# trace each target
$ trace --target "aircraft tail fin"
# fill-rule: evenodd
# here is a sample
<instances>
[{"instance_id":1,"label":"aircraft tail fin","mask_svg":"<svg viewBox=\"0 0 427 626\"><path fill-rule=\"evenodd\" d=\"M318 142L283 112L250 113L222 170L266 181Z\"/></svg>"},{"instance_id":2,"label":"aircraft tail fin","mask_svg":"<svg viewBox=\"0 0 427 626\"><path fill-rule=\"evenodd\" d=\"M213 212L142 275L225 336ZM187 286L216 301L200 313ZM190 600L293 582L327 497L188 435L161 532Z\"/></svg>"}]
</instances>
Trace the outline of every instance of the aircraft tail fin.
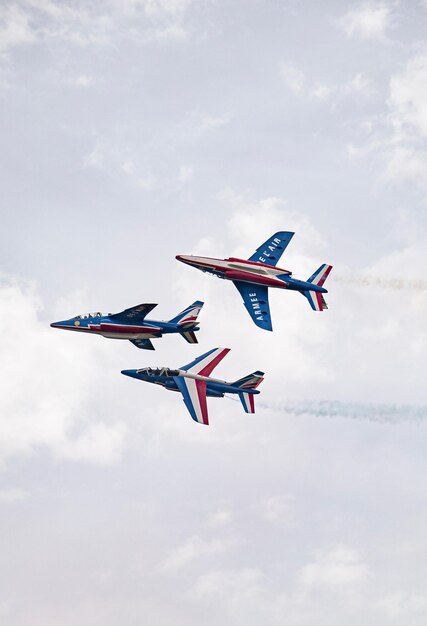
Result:
<instances>
[{"instance_id":1,"label":"aircraft tail fin","mask_svg":"<svg viewBox=\"0 0 427 626\"><path fill-rule=\"evenodd\" d=\"M333 266L325 264L323 264L316 270L310 278L308 278L307 282L311 283L320 287L322 287L328 276Z\"/></svg>"},{"instance_id":2,"label":"aircraft tail fin","mask_svg":"<svg viewBox=\"0 0 427 626\"><path fill-rule=\"evenodd\" d=\"M196 301L189 306L176 316L169 321L176 324L184 329L194 327L198 323L197 318L202 308L204 303L200 301Z\"/></svg>"},{"instance_id":3,"label":"aircraft tail fin","mask_svg":"<svg viewBox=\"0 0 427 626\"><path fill-rule=\"evenodd\" d=\"M230 384L235 387L240 387L243 389L254 389L258 387L264 379L264 372L256 371Z\"/></svg>"},{"instance_id":4,"label":"aircraft tail fin","mask_svg":"<svg viewBox=\"0 0 427 626\"><path fill-rule=\"evenodd\" d=\"M328 308L327 304L323 296L323 294L318 291L312 290L307 290L302 292L305 297L307 298L312 309L316 311L322 311ZM323 287L324 284L331 271L332 267L331 265L323 264L313 273L307 281L307 282L319 287Z\"/></svg>"},{"instance_id":5,"label":"aircraft tail fin","mask_svg":"<svg viewBox=\"0 0 427 626\"><path fill-rule=\"evenodd\" d=\"M322 311L329 308L324 298L322 293L315 291L309 290L307 291L302 291L303 295L307 298L312 309L316 311Z\"/></svg>"}]
</instances>

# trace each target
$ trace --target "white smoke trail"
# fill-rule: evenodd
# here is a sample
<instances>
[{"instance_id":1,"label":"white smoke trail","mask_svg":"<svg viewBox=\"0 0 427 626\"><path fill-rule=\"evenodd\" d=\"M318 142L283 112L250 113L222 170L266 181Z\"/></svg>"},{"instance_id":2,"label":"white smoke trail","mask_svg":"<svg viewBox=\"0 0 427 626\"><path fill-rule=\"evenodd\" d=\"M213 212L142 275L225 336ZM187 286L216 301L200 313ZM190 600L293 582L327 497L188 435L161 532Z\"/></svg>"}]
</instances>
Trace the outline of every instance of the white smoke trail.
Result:
<instances>
[{"instance_id":1,"label":"white smoke trail","mask_svg":"<svg viewBox=\"0 0 427 626\"><path fill-rule=\"evenodd\" d=\"M355 273L356 274L338 272L333 277L333 281L353 285L360 287L369 287L373 286L393 290L416 290L427 291L427 282L423 280L398 278L392 278L376 276L371 274Z\"/></svg>"},{"instance_id":2,"label":"white smoke trail","mask_svg":"<svg viewBox=\"0 0 427 626\"><path fill-rule=\"evenodd\" d=\"M304 401L304 402L280 404L258 402L258 407L284 412L294 416L310 416L320 418L342 418L373 421L383 423L398 423L410 421L418 421L427 419L427 405L406 405L371 403L351 403L336 401Z\"/></svg>"}]
</instances>

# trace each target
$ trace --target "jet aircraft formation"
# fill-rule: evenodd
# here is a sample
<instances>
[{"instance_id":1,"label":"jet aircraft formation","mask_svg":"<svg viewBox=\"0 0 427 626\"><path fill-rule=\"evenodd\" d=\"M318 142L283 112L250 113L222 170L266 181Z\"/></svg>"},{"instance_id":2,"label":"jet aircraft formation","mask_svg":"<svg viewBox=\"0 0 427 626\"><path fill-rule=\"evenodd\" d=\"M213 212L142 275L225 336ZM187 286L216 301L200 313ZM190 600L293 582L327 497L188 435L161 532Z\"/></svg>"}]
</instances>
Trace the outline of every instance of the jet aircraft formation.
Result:
<instances>
[{"instance_id":1,"label":"jet aircraft formation","mask_svg":"<svg viewBox=\"0 0 427 626\"><path fill-rule=\"evenodd\" d=\"M268 299L268 287L297 291L306 297L313 311L322 311L328 308L323 295L328 292L323 286L332 268L332 265L323 264L305 281L293 278L289 270L277 268L277 264L295 233L283 231L276 233L263 243L248 260L232 257L225 259L184 255L177 255L176 259L202 271L233 282L242 297L244 305L255 324L261 329L273 331ZM188 364L177 368L160 367L122 370L121 374L146 382L157 384L168 390L180 392L191 416L196 422L208 425L207 397L222 397L226 394L237 394L246 413L255 413L254 395L261 393L257 388L263 380L264 372L256 371L233 382L228 382L210 377L211 372L229 352L230 348L213 348ZM53 328L96 334L108 338L127 340L140 349L155 350L151 340L170 334L180 334L188 343L198 343L196 333L199 329L198 316L204 303L198 300L168 321L149 320L145 317L158 305L154 304L141 304L117 313L104 315L100 312L84 315L78 315L70 319L51 323Z\"/></svg>"}]
</instances>

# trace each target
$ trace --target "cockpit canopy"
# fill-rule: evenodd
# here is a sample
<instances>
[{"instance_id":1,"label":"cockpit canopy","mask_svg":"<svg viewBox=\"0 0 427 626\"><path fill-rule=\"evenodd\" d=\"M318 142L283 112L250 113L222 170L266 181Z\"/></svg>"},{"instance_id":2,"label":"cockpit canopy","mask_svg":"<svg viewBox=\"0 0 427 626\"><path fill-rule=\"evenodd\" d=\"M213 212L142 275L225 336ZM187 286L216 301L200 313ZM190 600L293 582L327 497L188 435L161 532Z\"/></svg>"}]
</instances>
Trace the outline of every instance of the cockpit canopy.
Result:
<instances>
[{"instance_id":1,"label":"cockpit canopy","mask_svg":"<svg viewBox=\"0 0 427 626\"><path fill-rule=\"evenodd\" d=\"M82 315L78 315L73 318L74 319L82 319L97 318L104 317L104 314L100 312L93 312L95 313L90 313Z\"/></svg>"},{"instance_id":2,"label":"cockpit canopy","mask_svg":"<svg viewBox=\"0 0 427 626\"><path fill-rule=\"evenodd\" d=\"M164 376L168 377L179 376L179 370L175 370L165 367L159 367L155 368L147 367L136 370L138 374L144 374L148 376Z\"/></svg>"}]
</instances>

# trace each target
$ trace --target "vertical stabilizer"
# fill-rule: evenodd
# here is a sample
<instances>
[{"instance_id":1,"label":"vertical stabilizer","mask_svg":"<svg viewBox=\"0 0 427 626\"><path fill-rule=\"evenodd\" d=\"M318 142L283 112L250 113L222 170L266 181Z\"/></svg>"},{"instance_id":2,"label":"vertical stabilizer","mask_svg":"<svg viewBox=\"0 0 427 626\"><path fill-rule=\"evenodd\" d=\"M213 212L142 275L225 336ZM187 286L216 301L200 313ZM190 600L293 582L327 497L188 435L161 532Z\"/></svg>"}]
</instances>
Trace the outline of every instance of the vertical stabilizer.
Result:
<instances>
[{"instance_id":1,"label":"vertical stabilizer","mask_svg":"<svg viewBox=\"0 0 427 626\"><path fill-rule=\"evenodd\" d=\"M175 323L179 326L185 327L189 327L193 326L197 324L197 318L202 308L204 303L200 301L196 301L189 306L176 316L170 320L171 323Z\"/></svg>"}]
</instances>

